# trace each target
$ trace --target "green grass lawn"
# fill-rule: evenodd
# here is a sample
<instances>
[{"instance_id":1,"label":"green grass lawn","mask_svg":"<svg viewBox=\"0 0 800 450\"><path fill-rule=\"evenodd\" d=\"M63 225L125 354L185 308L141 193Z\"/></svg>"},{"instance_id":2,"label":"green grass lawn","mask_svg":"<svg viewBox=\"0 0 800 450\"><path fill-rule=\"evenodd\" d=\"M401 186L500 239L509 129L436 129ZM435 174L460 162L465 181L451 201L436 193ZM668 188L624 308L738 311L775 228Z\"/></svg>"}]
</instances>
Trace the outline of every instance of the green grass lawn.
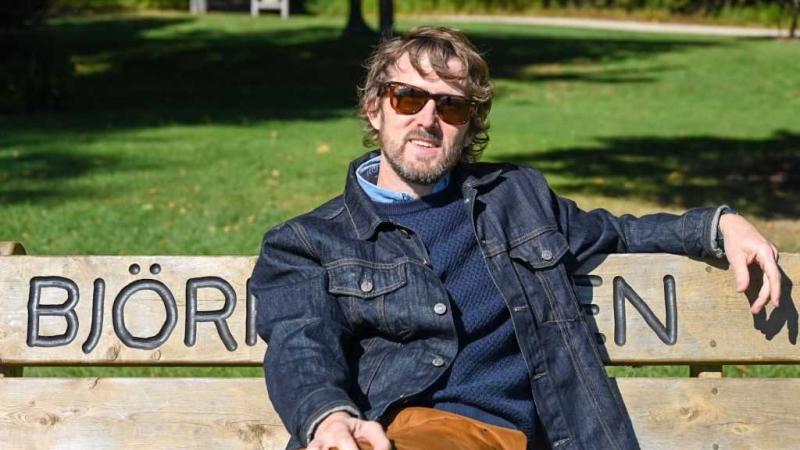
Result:
<instances>
[{"instance_id":1,"label":"green grass lawn","mask_svg":"<svg viewBox=\"0 0 800 450\"><path fill-rule=\"evenodd\" d=\"M360 125L354 114L355 87L363 75L361 65L375 41L367 39L338 39L344 22L333 18L252 19L244 14L195 17L178 13L66 18L51 21L48 30L73 60L76 72L69 108L58 112L0 118L0 240L21 240L30 254L256 254L263 231L340 193L348 161L362 152ZM689 207L729 203L752 218L784 252L800 250L800 44L770 40L653 35L517 26L462 24L462 28L486 54L495 77L497 96L491 117L493 139L483 159L531 164L543 170L559 193L574 198L585 208L605 207L615 212L679 211ZM727 368L734 375L753 376L799 374L794 367ZM164 374L164 369L93 369L99 374ZM682 373L685 368L657 369L611 369L618 374ZM73 373L72 369L27 369L30 375ZM224 374L258 374L256 368L212 371ZM419 23L400 21L400 30Z\"/></svg>"}]
</instances>

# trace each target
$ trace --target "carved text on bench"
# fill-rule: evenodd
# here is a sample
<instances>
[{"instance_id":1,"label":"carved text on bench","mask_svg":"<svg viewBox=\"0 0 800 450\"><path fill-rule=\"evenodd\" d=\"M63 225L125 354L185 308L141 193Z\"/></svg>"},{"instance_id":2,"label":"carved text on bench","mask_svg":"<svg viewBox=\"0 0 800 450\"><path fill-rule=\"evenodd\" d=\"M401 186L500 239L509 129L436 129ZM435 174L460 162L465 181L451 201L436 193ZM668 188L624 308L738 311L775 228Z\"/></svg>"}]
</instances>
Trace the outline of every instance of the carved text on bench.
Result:
<instances>
[{"instance_id":1,"label":"carved text on bench","mask_svg":"<svg viewBox=\"0 0 800 450\"><path fill-rule=\"evenodd\" d=\"M178 307L174 295L164 283L154 279L139 279L124 286L116 296L112 305L112 322L115 333L122 343L131 348L151 350L163 345L170 337L178 322ZM57 276L31 277L28 301L28 315L27 346L32 347L53 347L69 345L76 338L79 326L79 320L75 309L80 299L80 292L76 283L68 278ZM196 344L197 322L213 322L219 336L228 351L234 351L239 347L226 322L236 308L236 294L230 283L219 277L208 276L188 279L185 286L186 301L184 343L190 347ZM630 302L661 341L668 345L674 345L677 341L677 307L676 284L674 276L668 275L663 278L666 315L666 325L662 323L645 302L621 276L615 277L613 283L613 296L615 344L622 347L626 342L626 299ZM155 335L144 337L134 336L127 328L124 318L125 304L135 294L142 291L151 291L156 293L164 304L166 318L159 331ZM105 295L105 281L98 277L94 282L91 332L82 346L83 353L89 354L97 345L102 332ZM224 306L218 310L199 311L197 307L197 291L204 288L217 290L223 294ZM245 341L248 346L256 345L255 316L255 300L250 291L247 279ZM64 333L56 335L40 335L39 330L39 320L40 316L60 316L66 320L67 327ZM42 291L49 288L62 289L68 296L62 304L41 304ZM584 286L602 286L602 278L593 275L583 276L575 276L576 284ZM593 310L598 311L595 304Z\"/></svg>"},{"instance_id":2,"label":"carved text on bench","mask_svg":"<svg viewBox=\"0 0 800 450\"><path fill-rule=\"evenodd\" d=\"M112 322L117 337L128 347L139 349L152 350L165 343L176 326L178 311L176 300L168 287L162 282L152 279L140 279L127 284L115 297L112 307ZM69 345L77 336L79 321L75 309L80 299L79 287L72 279L58 276L31 277L28 301L28 315L27 346L32 347L55 347ZM191 348L196 342L197 322L213 322L222 341L229 352L237 349L237 343L228 326L227 320L234 312L236 305L236 293L227 281L218 277L199 277L186 280L186 311L184 343ZM167 316L161 328L154 336L140 337L132 335L124 323L124 306L136 292L151 291L157 293L164 305ZM105 295L105 281L98 277L94 282L92 321L90 333L82 347L84 353L89 354L98 343L103 325L103 315ZM197 291L204 288L216 289L223 294L225 303L221 309L200 312L197 307ZM255 300L250 292L248 279L247 286L245 341L248 346L256 345L255 316ZM39 333L39 316L61 316L66 320L67 328L63 334L43 336ZM68 298L61 304L41 304L42 291L47 288L56 288L66 292Z\"/></svg>"}]
</instances>

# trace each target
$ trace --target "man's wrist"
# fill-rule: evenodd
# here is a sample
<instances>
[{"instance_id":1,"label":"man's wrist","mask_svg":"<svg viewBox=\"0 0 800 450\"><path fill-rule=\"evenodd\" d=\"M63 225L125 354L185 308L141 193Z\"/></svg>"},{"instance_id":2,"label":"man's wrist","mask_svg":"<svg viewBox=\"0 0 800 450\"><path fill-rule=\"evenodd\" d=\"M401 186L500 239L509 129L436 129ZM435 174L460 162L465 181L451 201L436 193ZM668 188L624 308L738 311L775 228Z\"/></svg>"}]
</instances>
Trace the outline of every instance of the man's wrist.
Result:
<instances>
[{"instance_id":1,"label":"man's wrist","mask_svg":"<svg viewBox=\"0 0 800 450\"><path fill-rule=\"evenodd\" d=\"M721 257L725 255L724 235L721 228L722 216L726 214L738 214L736 210L726 205L722 205L716 213L714 219L715 237L712 241L712 249L717 256Z\"/></svg>"},{"instance_id":2,"label":"man's wrist","mask_svg":"<svg viewBox=\"0 0 800 450\"><path fill-rule=\"evenodd\" d=\"M306 437L306 443L310 442L313 438L316 431L322 423L332 416L344 414L350 417L360 418L361 417L359 412L351 407L346 405L334 407L318 415L311 423L308 429Z\"/></svg>"}]
</instances>

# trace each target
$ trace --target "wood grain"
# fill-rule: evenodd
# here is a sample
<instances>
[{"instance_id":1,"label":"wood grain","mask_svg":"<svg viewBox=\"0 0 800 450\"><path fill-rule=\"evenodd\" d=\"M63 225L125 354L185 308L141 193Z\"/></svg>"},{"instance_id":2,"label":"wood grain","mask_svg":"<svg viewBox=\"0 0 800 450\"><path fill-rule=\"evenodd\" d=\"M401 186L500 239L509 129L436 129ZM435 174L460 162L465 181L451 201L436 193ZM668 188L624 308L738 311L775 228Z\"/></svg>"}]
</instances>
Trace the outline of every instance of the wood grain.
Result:
<instances>
[{"instance_id":1,"label":"wood grain","mask_svg":"<svg viewBox=\"0 0 800 450\"><path fill-rule=\"evenodd\" d=\"M262 379L50 379L22 378L0 380L0 441L4 448L49 449L53 448L100 449L138 448L143 449L283 449L288 436L268 401ZM795 411L800 401L800 379L662 379L624 378L616 379L643 449L713 448L726 449L796 449L800 419Z\"/></svg>"},{"instance_id":2,"label":"wood grain","mask_svg":"<svg viewBox=\"0 0 800 450\"><path fill-rule=\"evenodd\" d=\"M589 316L589 323L605 336L605 349L608 354L608 361L614 364L694 363L800 363L800 348L798 341L797 290L793 290L793 285L800 285L800 254L781 255L781 265L784 275L780 308L768 306L763 313L755 317L748 311L761 285L761 274L756 272L751 273L752 285L745 293L736 293L733 272L719 261L697 260L675 255L640 255L599 256L588 262L580 272L587 273L602 281L601 286L578 286L577 291L580 303L596 305L599 314ZM678 325L677 342L670 346L660 340L630 303L626 302L627 341L623 346L614 343L613 281L616 276L622 277L649 306L662 323L666 321L664 279L668 274L674 277L676 286Z\"/></svg>"},{"instance_id":3,"label":"wood grain","mask_svg":"<svg viewBox=\"0 0 800 450\"><path fill-rule=\"evenodd\" d=\"M13 256L0 258L0 324L0 357L4 363L31 365L40 364L94 364L123 365L127 364L258 365L263 359L265 345L259 340L253 347L245 344L246 281L256 260L248 257L104 256L67 257ZM127 347L117 336L112 325L112 305L117 294L129 283L142 279L158 280L168 287L177 303L178 321L168 340L157 349L145 350ZM79 300L75 310L79 322L77 337L70 345L55 347L29 347L26 340L28 327L28 305L31 278L37 276L58 276L73 280L79 288ZM226 321L238 346L237 351L227 351L212 322L198 323L196 345L189 347L184 343L186 310L186 283L189 278L213 276L226 280L235 290L237 302L234 314ZM160 297L153 291L145 290L132 295L124 310L125 324L134 336L147 337L156 334L166 319L165 307ZM102 334L95 349L85 355L81 346L87 339L91 330L93 285L95 278L102 278L106 283ZM198 310L219 310L224 304L224 296L218 289L207 288L198 290ZM56 335L65 332L66 320L62 317L40 317L40 335ZM45 288L42 295L42 303L53 304L63 303L67 296L63 289ZM150 274L150 268L157 263L161 270L157 275ZM132 275L129 269L132 264L139 265L139 274Z\"/></svg>"},{"instance_id":4,"label":"wood grain","mask_svg":"<svg viewBox=\"0 0 800 450\"><path fill-rule=\"evenodd\" d=\"M0 447L7 449L191 449L249 449L282 450L288 439L288 434L269 403L263 379L179 379L91 378L65 379L43 378L0 379Z\"/></svg>"},{"instance_id":5,"label":"wood grain","mask_svg":"<svg viewBox=\"0 0 800 450\"><path fill-rule=\"evenodd\" d=\"M65 257L11 256L0 259L0 362L10 364L194 364L198 365L261 364L265 347L261 342L252 347L245 344L245 284L255 262L253 257L140 256L87 256ZM585 308L589 325L606 338L602 352L610 364L707 363L800 363L800 348L797 343L798 318L793 289L800 281L800 254L785 254L780 257L784 275L781 306L754 318L749 311L749 301L755 297L761 277L753 273L754 287L746 293L735 293L733 273L718 261L703 261L675 255L615 255L591 259L578 273L591 275L595 285L577 287L580 303L595 306ZM168 341L156 350L141 350L127 347L115 335L111 319L111 305L122 288L132 281L146 278L162 281L174 295L178 308L178 322ZM31 278L36 276L60 276L73 280L79 286L80 298L76 310L79 320L78 336L70 345L50 348L30 347L26 344L28 298ZM237 308L228 323L239 348L232 352L226 349L212 323L199 323L196 346L189 347L184 343L185 293L187 279L214 275L228 281L237 293ZM677 342L673 345L663 344L630 303L626 302L627 339L624 345L614 343L613 278L622 277L649 306L661 321L665 321L663 278L667 275L674 277L676 285L678 323ZM135 336L150 336L157 332L165 318L164 306L154 291L142 291L131 298L125 310L125 323ZM97 278L105 279L106 286L104 323L98 347L87 355L80 347L90 333L93 282ZM222 307L222 294L214 289L201 289L199 293L199 310L212 310ZM64 332L66 321L60 317L41 317L41 335ZM62 290L52 288L44 292L43 303L61 303L67 296ZM148 273L152 264L160 264L161 272L156 275ZM133 263L140 266L140 274L132 275L128 270Z\"/></svg>"},{"instance_id":6,"label":"wood grain","mask_svg":"<svg viewBox=\"0 0 800 450\"><path fill-rule=\"evenodd\" d=\"M689 449L798 449L797 433L800 428L800 417L796 412L800 399L800 379L676 379L621 378L616 379L642 448L658 450Z\"/></svg>"}]
</instances>

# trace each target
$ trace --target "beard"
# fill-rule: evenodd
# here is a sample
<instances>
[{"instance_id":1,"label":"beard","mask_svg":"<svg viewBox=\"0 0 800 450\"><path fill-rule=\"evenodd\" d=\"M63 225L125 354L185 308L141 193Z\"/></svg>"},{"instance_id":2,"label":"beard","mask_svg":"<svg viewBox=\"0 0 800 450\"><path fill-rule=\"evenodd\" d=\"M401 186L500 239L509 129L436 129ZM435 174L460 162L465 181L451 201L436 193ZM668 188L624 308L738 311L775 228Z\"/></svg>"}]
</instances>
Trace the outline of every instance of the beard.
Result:
<instances>
[{"instance_id":1,"label":"beard","mask_svg":"<svg viewBox=\"0 0 800 450\"><path fill-rule=\"evenodd\" d=\"M444 144L440 135L421 130L412 130L399 140L393 139L385 135L382 127L379 132L382 154L396 174L407 183L422 185L433 185L460 162L463 139L448 145ZM422 139L434 142L442 148L442 152L427 158L413 157L410 152L406 152L406 146L413 139Z\"/></svg>"}]
</instances>

